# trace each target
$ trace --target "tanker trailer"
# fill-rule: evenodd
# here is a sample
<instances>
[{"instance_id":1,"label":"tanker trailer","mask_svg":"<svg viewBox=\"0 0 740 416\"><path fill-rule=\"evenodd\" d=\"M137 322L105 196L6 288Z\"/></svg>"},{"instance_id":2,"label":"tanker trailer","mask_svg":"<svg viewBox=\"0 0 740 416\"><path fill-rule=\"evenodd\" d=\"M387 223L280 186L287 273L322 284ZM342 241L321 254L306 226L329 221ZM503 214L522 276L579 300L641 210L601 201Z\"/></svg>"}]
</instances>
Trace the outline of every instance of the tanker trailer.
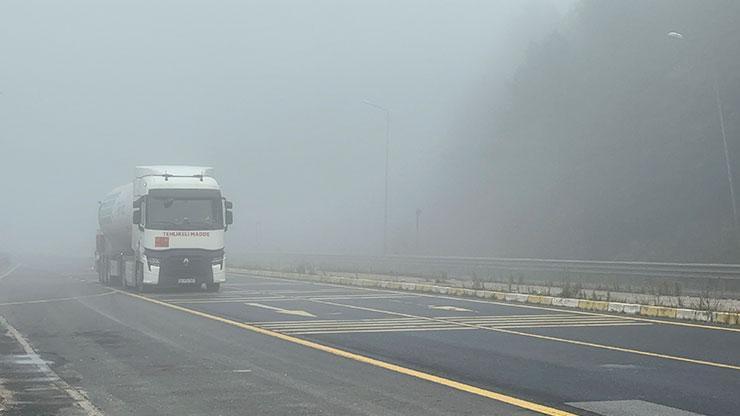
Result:
<instances>
[{"instance_id":1,"label":"tanker trailer","mask_svg":"<svg viewBox=\"0 0 740 416\"><path fill-rule=\"evenodd\" d=\"M212 168L189 166L138 166L133 182L118 187L109 192L99 204L98 218L99 228L96 238L96 269L101 283L109 285L118 283L142 291L155 287L204 286L211 291L218 291L221 283L225 282L225 265L224 234L233 222L232 203L222 196L220 186L214 178Z\"/></svg>"}]
</instances>

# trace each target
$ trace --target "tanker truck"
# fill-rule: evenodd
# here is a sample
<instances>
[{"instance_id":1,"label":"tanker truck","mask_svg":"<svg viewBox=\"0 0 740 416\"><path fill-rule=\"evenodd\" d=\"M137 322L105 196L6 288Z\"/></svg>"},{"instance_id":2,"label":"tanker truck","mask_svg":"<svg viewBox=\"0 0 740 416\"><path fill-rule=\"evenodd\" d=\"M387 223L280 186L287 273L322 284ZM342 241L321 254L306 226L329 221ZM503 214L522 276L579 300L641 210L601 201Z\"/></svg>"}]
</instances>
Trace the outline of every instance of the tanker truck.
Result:
<instances>
[{"instance_id":1,"label":"tanker truck","mask_svg":"<svg viewBox=\"0 0 740 416\"><path fill-rule=\"evenodd\" d=\"M111 190L99 204L98 215L99 228L96 238L95 266L100 282L106 285L119 284L142 292L155 287L204 286L210 291L218 291L225 278L224 234L233 222L232 203L225 199L210 167L182 166L137 166L134 181Z\"/></svg>"}]
</instances>

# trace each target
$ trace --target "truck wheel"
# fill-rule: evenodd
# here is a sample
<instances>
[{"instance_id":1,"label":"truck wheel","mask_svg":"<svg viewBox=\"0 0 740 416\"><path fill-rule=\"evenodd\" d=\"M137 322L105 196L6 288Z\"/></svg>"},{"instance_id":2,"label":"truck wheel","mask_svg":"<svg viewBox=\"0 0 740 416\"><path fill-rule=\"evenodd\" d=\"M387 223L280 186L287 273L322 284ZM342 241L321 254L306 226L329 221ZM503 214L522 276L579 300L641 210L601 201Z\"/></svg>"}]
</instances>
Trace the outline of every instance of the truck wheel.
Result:
<instances>
[{"instance_id":1,"label":"truck wheel","mask_svg":"<svg viewBox=\"0 0 740 416\"><path fill-rule=\"evenodd\" d=\"M135 287L137 292L142 293L146 290L145 289L143 281L143 265L139 262L137 262L135 280Z\"/></svg>"},{"instance_id":2,"label":"truck wheel","mask_svg":"<svg viewBox=\"0 0 740 416\"><path fill-rule=\"evenodd\" d=\"M110 274L109 265L106 261L105 267L106 266L102 274L102 284L108 286L110 282Z\"/></svg>"},{"instance_id":3,"label":"truck wheel","mask_svg":"<svg viewBox=\"0 0 740 416\"><path fill-rule=\"evenodd\" d=\"M99 283L103 284L104 282L104 270L103 265L104 267L104 263L101 259L101 261L98 261L97 270L98 275Z\"/></svg>"},{"instance_id":4,"label":"truck wheel","mask_svg":"<svg viewBox=\"0 0 740 416\"><path fill-rule=\"evenodd\" d=\"M206 290L209 292L218 292L220 289L220 283L207 283L206 286Z\"/></svg>"}]
</instances>

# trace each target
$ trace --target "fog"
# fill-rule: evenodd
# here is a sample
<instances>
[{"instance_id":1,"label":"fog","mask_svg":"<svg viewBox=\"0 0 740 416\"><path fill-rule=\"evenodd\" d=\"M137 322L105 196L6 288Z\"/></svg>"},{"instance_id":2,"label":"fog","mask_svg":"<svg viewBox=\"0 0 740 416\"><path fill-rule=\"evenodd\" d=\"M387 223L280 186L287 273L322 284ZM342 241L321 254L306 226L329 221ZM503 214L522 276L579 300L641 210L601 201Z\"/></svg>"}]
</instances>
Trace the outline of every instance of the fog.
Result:
<instances>
[{"instance_id":1,"label":"fog","mask_svg":"<svg viewBox=\"0 0 740 416\"><path fill-rule=\"evenodd\" d=\"M405 1L165 2L50 2L4 1L0 7L0 151L3 188L0 210L0 251L88 256L93 250L98 202L110 189L131 180L136 164L188 164L213 166L226 196L234 202L236 222L226 237L231 254L257 251L382 254L386 115L366 101L390 110L390 143L388 253L413 254L690 261L740 261L737 216L733 219L728 181L739 183L740 62L737 2L550 0L512 1ZM723 119L727 151L723 153L719 115ZM420 212L420 234L416 233L416 210Z\"/></svg>"},{"instance_id":2,"label":"fog","mask_svg":"<svg viewBox=\"0 0 740 416\"><path fill-rule=\"evenodd\" d=\"M530 42L546 34L569 6L568 1L462 1L184 2L4 1L0 7L0 149L3 190L0 211L0 250L88 255L93 251L98 201L113 187L131 180L135 164L193 164L214 166L225 195L235 202L236 223L227 236L231 251L266 250L377 253L382 249L384 140L384 114L362 102L367 99L391 110L390 214L389 241L394 252L412 249L416 207L433 214L438 167L456 141L453 131L480 85L503 86Z\"/></svg>"}]
</instances>

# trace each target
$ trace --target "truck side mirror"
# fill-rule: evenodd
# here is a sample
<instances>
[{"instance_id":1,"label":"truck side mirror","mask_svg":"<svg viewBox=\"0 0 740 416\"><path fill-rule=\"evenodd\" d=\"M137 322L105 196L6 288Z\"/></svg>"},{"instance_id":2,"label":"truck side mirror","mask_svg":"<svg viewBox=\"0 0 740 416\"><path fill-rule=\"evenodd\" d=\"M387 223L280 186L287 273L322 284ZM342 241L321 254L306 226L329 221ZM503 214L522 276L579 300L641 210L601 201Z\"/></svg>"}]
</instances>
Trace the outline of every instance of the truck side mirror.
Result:
<instances>
[{"instance_id":1,"label":"truck side mirror","mask_svg":"<svg viewBox=\"0 0 740 416\"><path fill-rule=\"evenodd\" d=\"M233 224L233 213L231 210L227 210L225 213L225 222L227 226Z\"/></svg>"},{"instance_id":2,"label":"truck side mirror","mask_svg":"<svg viewBox=\"0 0 740 416\"><path fill-rule=\"evenodd\" d=\"M134 210L133 213L132 223L137 225L141 223L141 210L137 209L138 210Z\"/></svg>"},{"instance_id":3,"label":"truck side mirror","mask_svg":"<svg viewBox=\"0 0 740 416\"><path fill-rule=\"evenodd\" d=\"M232 202L227 200L226 202L225 200L225 209L227 210L231 210L233 208L233 204Z\"/></svg>"}]
</instances>

